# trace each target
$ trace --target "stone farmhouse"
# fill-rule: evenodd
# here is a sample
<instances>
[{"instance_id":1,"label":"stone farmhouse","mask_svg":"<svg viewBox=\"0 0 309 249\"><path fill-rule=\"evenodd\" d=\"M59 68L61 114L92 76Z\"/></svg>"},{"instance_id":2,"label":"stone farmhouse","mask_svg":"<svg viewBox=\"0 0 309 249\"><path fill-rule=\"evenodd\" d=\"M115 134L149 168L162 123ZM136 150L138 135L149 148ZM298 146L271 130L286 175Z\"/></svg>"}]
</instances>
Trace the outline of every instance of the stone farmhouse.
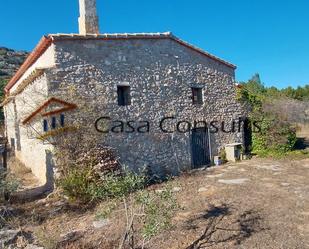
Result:
<instances>
[{"instance_id":1,"label":"stone farmhouse","mask_svg":"<svg viewBox=\"0 0 309 249\"><path fill-rule=\"evenodd\" d=\"M79 34L52 34L44 36L30 55L5 88L6 98L3 104L5 115L6 136L17 159L30 168L43 184L48 180L48 168L54 165L53 152L55 144L47 143L42 138L55 135L59 130L70 130L70 135L74 136L72 125L76 117L85 115L79 103L68 99L68 94L60 87L67 84L74 85L78 93L86 98L95 118L88 121L89 129L97 129L97 136L101 136L103 143L115 149L121 163L133 169L139 169L146 166L151 168L152 172L159 174L176 174L181 171L208 165L227 143L243 143L243 131L234 128L233 120L237 120L244 115L241 104L236 101L235 74L235 66L196 47L178 38L171 33L100 34L95 0L80 0ZM99 127L102 122L108 124L108 130ZM123 127L117 120L123 120Z\"/></svg>"}]
</instances>

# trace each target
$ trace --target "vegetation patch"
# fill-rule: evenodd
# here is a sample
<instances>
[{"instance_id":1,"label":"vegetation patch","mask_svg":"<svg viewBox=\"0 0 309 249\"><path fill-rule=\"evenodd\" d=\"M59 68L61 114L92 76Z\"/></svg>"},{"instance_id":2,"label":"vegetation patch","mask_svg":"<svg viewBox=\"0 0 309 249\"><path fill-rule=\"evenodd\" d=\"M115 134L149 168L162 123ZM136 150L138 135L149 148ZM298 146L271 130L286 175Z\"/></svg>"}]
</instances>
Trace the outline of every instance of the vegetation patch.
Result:
<instances>
[{"instance_id":1,"label":"vegetation patch","mask_svg":"<svg viewBox=\"0 0 309 249\"><path fill-rule=\"evenodd\" d=\"M63 189L65 195L66 195L73 201L79 201L84 203L102 200L105 200L111 198L120 198L129 194L137 190L144 188L146 183L144 176L135 174L131 172L128 172L124 174L116 173L111 173L107 174L102 178L95 173L91 168L87 167L85 168L73 169L59 179L58 182L59 186Z\"/></svg>"},{"instance_id":2,"label":"vegetation patch","mask_svg":"<svg viewBox=\"0 0 309 249\"><path fill-rule=\"evenodd\" d=\"M19 182L11 176L6 171L2 170L0 170L0 203L9 198L9 196L17 190L19 186Z\"/></svg>"},{"instance_id":3,"label":"vegetation patch","mask_svg":"<svg viewBox=\"0 0 309 249\"><path fill-rule=\"evenodd\" d=\"M249 111L249 117L251 121L258 121L261 129L260 132L253 132L252 139L252 146L251 151L259 156L266 157L270 156L277 157L281 157L294 150L297 141L296 132L296 124L289 119L286 115L278 115L281 113L287 113L279 109L282 100L288 101L288 95L285 94L285 90L279 90L273 87L269 88L265 87L261 82L259 76L255 75L252 79L245 83L238 89L237 96L238 100L242 102L246 106Z\"/></svg>"}]
</instances>

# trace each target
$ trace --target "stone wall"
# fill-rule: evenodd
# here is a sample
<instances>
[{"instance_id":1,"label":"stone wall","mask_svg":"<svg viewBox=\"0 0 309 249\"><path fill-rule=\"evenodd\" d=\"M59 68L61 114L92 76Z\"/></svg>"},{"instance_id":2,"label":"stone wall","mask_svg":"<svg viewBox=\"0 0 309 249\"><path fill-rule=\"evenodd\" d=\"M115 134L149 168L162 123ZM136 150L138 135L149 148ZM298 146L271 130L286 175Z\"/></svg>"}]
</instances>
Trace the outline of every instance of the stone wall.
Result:
<instances>
[{"instance_id":1,"label":"stone wall","mask_svg":"<svg viewBox=\"0 0 309 249\"><path fill-rule=\"evenodd\" d=\"M191 157L190 134L176 132L169 134L163 133L159 128L159 124L163 117L174 116L177 121L185 120L190 122L203 120L209 122L215 120L230 123L232 119L237 119L242 116L242 109L235 99L234 74L234 69L169 39L134 39L130 40L77 40L57 41L55 48L57 68L49 70L49 83L52 94L65 99L67 94L60 91L60 85L74 86L83 96L92 111L92 115L87 118L89 132L93 132L95 119L104 116L109 116L112 120L133 121L150 121L150 133L121 133L95 134L102 137L102 142L117 149L122 163L133 169L139 169L147 165L154 173L163 174L175 174L180 171L191 167ZM217 155L219 150L227 143L242 142L242 133L219 133L211 134L211 146L213 155ZM129 85L131 89L131 106L118 106L117 99L117 87L119 85ZM191 87L193 86L203 87L204 105L193 105ZM85 119L89 113L79 112L80 118Z\"/></svg>"}]
</instances>

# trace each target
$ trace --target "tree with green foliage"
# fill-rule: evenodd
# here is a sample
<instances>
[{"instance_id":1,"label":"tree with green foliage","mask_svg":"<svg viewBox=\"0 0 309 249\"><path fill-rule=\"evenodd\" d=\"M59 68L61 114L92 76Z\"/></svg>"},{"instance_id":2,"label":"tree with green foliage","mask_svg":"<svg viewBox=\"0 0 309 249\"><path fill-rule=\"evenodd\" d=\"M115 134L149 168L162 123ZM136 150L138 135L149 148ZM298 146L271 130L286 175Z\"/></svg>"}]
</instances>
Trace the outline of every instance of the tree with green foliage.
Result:
<instances>
[{"instance_id":1,"label":"tree with green foliage","mask_svg":"<svg viewBox=\"0 0 309 249\"><path fill-rule=\"evenodd\" d=\"M290 86L281 90L282 94L286 96L287 97L298 100L303 101L308 101L309 99L309 85L304 85L306 86L300 87L300 86L295 89L295 88L290 87Z\"/></svg>"},{"instance_id":2,"label":"tree with green foliage","mask_svg":"<svg viewBox=\"0 0 309 249\"><path fill-rule=\"evenodd\" d=\"M279 116L269 107L269 103L273 102L277 98L281 98L282 95L279 90L274 87L270 88L266 88L261 81L259 75L257 74L246 83L242 83L242 87L238 91L238 99L250 108L250 119L253 121L258 121L261 128L261 131L257 133L253 133L252 140L253 152L261 156L275 156L282 155L289 151L293 150L296 143L296 131L293 125Z\"/></svg>"},{"instance_id":3,"label":"tree with green foliage","mask_svg":"<svg viewBox=\"0 0 309 249\"><path fill-rule=\"evenodd\" d=\"M259 74L257 72L246 84L246 88L249 92L254 93L258 95L259 94L264 94L266 91L265 87L261 81Z\"/></svg>"}]
</instances>

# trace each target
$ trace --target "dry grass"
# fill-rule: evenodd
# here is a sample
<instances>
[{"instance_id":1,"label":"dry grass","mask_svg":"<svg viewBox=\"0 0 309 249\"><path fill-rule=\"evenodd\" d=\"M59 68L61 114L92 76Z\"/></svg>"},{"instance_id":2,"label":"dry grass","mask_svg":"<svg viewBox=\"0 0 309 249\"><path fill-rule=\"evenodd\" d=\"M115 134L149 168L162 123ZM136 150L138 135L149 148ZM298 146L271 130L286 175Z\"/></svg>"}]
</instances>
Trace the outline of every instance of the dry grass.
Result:
<instances>
[{"instance_id":1,"label":"dry grass","mask_svg":"<svg viewBox=\"0 0 309 249\"><path fill-rule=\"evenodd\" d=\"M307 124L298 124L297 127L298 128L297 131L297 136L300 137L308 138L309 140L309 125Z\"/></svg>"},{"instance_id":2,"label":"dry grass","mask_svg":"<svg viewBox=\"0 0 309 249\"><path fill-rule=\"evenodd\" d=\"M36 238L38 243L44 247L46 249L55 249L57 246L57 244L60 239L60 235L58 230L49 231L51 230L44 227L38 227L34 232L34 234Z\"/></svg>"},{"instance_id":3,"label":"dry grass","mask_svg":"<svg viewBox=\"0 0 309 249\"><path fill-rule=\"evenodd\" d=\"M309 207L309 195L308 180L309 159L299 161L287 160L254 159L249 161L217 167L184 175L168 183L173 187L181 187L180 192L174 192L181 207L173 219L172 228L162 233L147 244L147 249L180 249L203 248L218 249L227 248L231 249L242 248L263 248L276 249L281 247L283 241L287 248L305 248L309 243L309 231L306 226L309 222L309 216L307 211ZM76 241L63 245L59 248L76 249L90 248L107 249L118 248L119 242L123 234L125 226L125 218L123 206L118 203L105 202L93 207L84 208L66 203L59 205L59 197L55 196L47 200L14 206L14 208L20 210L8 223L13 227L21 227L33 230L40 243L48 249L56 248L61 235L73 230L83 231L83 237ZM248 178L247 182L237 185L228 185L220 183L217 179L239 179ZM107 218L111 221L109 225L96 229L92 225L93 221ZM162 189L167 183L151 186L150 190ZM198 190L204 188L203 192Z\"/></svg>"},{"instance_id":4,"label":"dry grass","mask_svg":"<svg viewBox=\"0 0 309 249\"><path fill-rule=\"evenodd\" d=\"M11 175L17 179L18 179L22 188L34 188L40 186L40 184L38 180L32 173L30 169L26 167L20 162L16 159L14 158L10 158L8 162L8 167L10 171L10 175Z\"/></svg>"},{"instance_id":5,"label":"dry grass","mask_svg":"<svg viewBox=\"0 0 309 249\"><path fill-rule=\"evenodd\" d=\"M18 176L22 176L23 174L27 174L31 173L31 171L30 169L25 167L20 161L15 158L10 158L8 164L9 164L9 168L12 173L18 175Z\"/></svg>"}]
</instances>

